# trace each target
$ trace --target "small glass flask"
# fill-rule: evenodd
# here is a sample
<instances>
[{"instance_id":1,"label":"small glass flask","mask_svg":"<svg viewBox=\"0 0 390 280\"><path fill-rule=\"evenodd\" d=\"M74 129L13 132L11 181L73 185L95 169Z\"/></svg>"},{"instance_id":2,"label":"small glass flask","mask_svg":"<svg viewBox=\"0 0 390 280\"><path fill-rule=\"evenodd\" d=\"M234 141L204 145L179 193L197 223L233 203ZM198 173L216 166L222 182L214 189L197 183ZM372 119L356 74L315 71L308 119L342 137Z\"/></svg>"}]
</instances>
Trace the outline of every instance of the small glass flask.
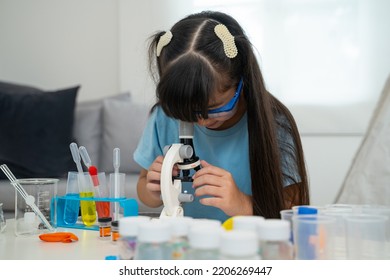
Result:
<instances>
[{"instance_id":1,"label":"small glass flask","mask_svg":"<svg viewBox=\"0 0 390 280\"><path fill-rule=\"evenodd\" d=\"M118 221L112 221L111 224L111 240L114 242L118 241L119 237L120 237L119 230L119 225Z\"/></svg>"},{"instance_id":2,"label":"small glass flask","mask_svg":"<svg viewBox=\"0 0 390 280\"><path fill-rule=\"evenodd\" d=\"M102 218L98 218L99 230L99 234L101 239L110 239L111 235L111 224L112 218L110 217L100 217Z\"/></svg>"}]
</instances>

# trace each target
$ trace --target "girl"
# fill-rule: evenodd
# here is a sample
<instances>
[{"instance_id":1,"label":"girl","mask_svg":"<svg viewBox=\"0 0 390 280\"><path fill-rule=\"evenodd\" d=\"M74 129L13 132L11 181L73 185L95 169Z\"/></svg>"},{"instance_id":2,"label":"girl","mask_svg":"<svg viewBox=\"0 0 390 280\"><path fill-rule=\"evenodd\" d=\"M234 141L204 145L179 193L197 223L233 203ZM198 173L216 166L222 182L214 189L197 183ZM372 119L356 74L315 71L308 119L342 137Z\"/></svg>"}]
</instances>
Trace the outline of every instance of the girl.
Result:
<instances>
[{"instance_id":1,"label":"girl","mask_svg":"<svg viewBox=\"0 0 390 280\"><path fill-rule=\"evenodd\" d=\"M152 38L149 50L150 68L156 79L157 85L157 102L153 108L148 122L134 155L134 159L144 168L141 172L137 186L138 195L142 202L151 207L161 206L160 178L163 159L163 148L167 145L179 142L178 120L194 123L194 147L197 155L201 160L202 168L193 175L193 182L186 190L193 193L195 197L194 202L184 204L184 214L197 218L209 218L224 221L231 216L242 215L258 215L268 218L280 218L280 210L290 208L295 205L309 204L308 185L300 136L294 120L288 109L266 89L261 72L250 42L237 21L227 14L207 11L188 16L175 24L170 30L156 33Z\"/></svg>"}]
</instances>

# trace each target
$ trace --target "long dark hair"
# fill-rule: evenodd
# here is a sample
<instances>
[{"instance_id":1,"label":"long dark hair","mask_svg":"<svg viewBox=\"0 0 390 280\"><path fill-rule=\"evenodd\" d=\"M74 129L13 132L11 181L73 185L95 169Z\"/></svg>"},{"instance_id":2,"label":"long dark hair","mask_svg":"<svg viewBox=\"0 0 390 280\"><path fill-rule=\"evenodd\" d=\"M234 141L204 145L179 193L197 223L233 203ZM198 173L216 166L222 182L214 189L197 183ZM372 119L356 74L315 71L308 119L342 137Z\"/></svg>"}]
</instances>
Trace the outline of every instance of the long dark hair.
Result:
<instances>
[{"instance_id":1,"label":"long dark hair","mask_svg":"<svg viewBox=\"0 0 390 280\"><path fill-rule=\"evenodd\" d=\"M259 215L269 218L275 218L280 216L279 211L284 208L283 193L283 177L280 154L282 150L294 159L299 175L299 182L293 182L300 185L298 205L308 204L309 200L307 178L301 142L298 130L294 120L288 109L278 100L266 90L261 72L251 44L238 22L229 15L219 12L207 11L190 15L176 23L171 29L173 37L169 44L163 48L158 58L156 54L156 47L160 38L166 31L158 32L152 36L149 51L150 69L157 83L156 95L158 100L155 106L160 106L168 116L184 121L197 122L200 113L203 118L207 118L207 114L209 99L209 93L216 91L221 84L230 87L237 84L242 76L244 82L243 90L247 108L251 180L252 184L253 211L255 215ZM214 29L217 24L224 24L234 37L238 52L237 56L229 59L224 52L222 41L214 34ZM277 135L278 129L283 129L293 137L294 143L278 139Z\"/></svg>"}]
</instances>

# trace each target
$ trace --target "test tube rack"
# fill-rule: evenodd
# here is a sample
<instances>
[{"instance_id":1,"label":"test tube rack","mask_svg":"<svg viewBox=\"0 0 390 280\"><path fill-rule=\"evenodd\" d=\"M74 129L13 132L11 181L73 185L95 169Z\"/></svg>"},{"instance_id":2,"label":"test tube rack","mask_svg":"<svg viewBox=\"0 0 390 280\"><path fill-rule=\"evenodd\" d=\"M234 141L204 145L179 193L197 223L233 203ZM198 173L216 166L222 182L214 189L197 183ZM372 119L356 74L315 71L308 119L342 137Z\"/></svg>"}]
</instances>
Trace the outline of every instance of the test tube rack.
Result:
<instances>
[{"instance_id":1,"label":"test tube rack","mask_svg":"<svg viewBox=\"0 0 390 280\"><path fill-rule=\"evenodd\" d=\"M69 200L73 200L80 201L84 200L97 202L100 201L104 201L112 203L119 203L120 207L123 211L123 217L132 216L138 216L139 211L138 210L138 204L135 198L96 198L92 197L84 198L64 196L56 196L56 204L57 204L55 216L56 224L57 227L82 229L99 231L98 222L96 218L96 224L89 226L84 225L80 216L76 223L72 224L68 224L64 222L65 201Z\"/></svg>"}]
</instances>

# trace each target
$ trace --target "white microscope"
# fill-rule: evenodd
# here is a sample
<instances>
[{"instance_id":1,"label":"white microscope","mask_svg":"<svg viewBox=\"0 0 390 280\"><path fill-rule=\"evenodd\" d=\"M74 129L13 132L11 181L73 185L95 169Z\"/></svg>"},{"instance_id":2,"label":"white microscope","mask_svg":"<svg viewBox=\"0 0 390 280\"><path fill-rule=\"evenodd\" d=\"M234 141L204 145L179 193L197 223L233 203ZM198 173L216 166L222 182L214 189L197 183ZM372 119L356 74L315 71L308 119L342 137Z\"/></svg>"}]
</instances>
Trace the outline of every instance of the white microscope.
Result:
<instances>
[{"instance_id":1,"label":"white microscope","mask_svg":"<svg viewBox=\"0 0 390 280\"><path fill-rule=\"evenodd\" d=\"M176 143L169 146L164 147L164 153L165 155L162 166L160 183L161 187L161 195L164 207L159 217L181 217L185 214L181 205L186 202L192 202L194 198L192 194L182 193L182 182L192 182L192 178L190 175L190 170L193 169L196 171L200 169L200 160L195 154L193 143L193 123L185 122L180 121L179 126L179 133L180 143ZM172 176L172 171L175 163L179 169L179 173L178 176Z\"/></svg>"}]
</instances>

